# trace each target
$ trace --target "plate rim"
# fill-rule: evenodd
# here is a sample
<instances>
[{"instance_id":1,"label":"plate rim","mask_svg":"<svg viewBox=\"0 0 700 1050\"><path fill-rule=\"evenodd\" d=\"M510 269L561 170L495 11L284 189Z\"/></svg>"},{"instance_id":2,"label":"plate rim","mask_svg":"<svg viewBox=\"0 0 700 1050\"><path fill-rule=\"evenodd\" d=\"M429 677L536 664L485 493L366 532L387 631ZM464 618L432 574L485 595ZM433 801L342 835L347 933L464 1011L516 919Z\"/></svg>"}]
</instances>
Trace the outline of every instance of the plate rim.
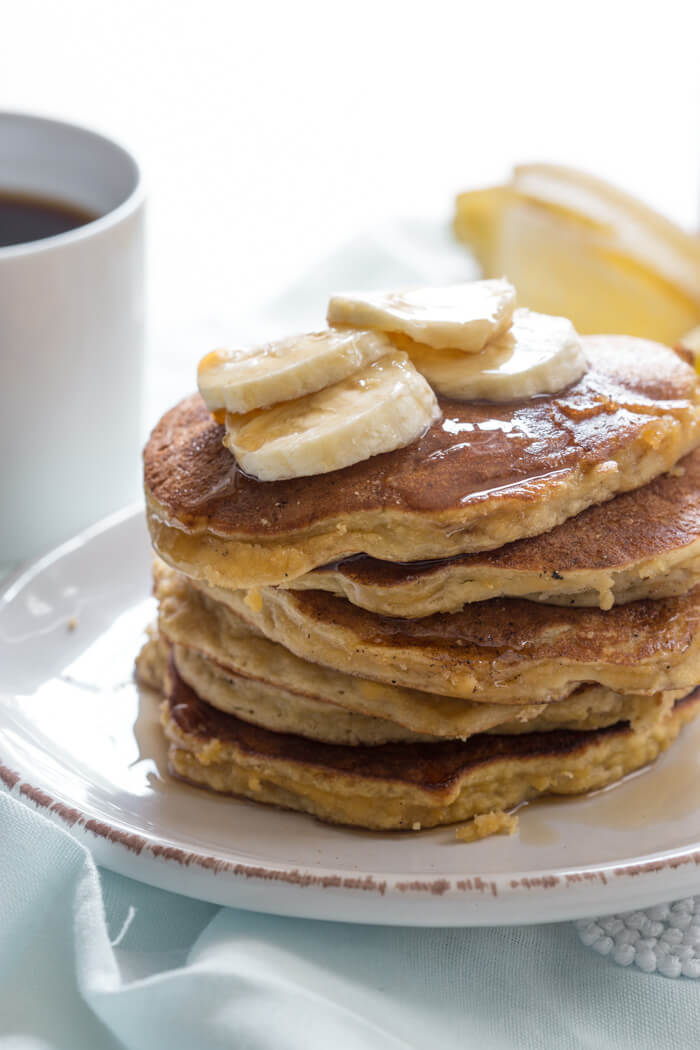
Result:
<instances>
[{"instance_id":1,"label":"plate rim","mask_svg":"<svg viewBox=\"0 0 700 1050\"><path fill-rule=\"evenodd\" d=\"M697 891L700 875L691 876L700 865L700 837L696 843L614 863L556 868L546 872L520 872L457 876L451 873L422 878L399 873L363 873L340 868L308 868L261 862L253 864L191 850L96 817L84 809L59 801L43 786L31 782L0 750L0 788L63 827L88 848L98 863L140 881L216 903L304 917L333 918L342 921L436 925L524 924L600 915L606 893L612 895L611 910L620 905L612 886L628 885L631 892L624 897L638 907L648 906L677 892L679 897ZM143 514L143 505L137 501L109 515L36 558L22 564L0 582L0 609L7 607L28 583L51 565L97 537L131 523ZM332 889L334 899L362 901L356 915L328 915L326 907L309 907L310 894L303 903L298 894L311 889ZM257 884L267 886L268 908L258 893L237 893L239 889ZM418 916L408 910L416 899L433 902L425 914ZM513 915L526 899L539 905L514 921ZM481 903L481 914L476 914L466 906L468 901ZM449 900L462 903L462 908L445 906ZM186 889L174 889L173 882L185 882ZM366 906L371 897L380 907ZM540 911L547 904L546 918ZM147 858L154 864L140 864ZM390 901L401 902L395 909Z\"/></svg>"}]
</instances>

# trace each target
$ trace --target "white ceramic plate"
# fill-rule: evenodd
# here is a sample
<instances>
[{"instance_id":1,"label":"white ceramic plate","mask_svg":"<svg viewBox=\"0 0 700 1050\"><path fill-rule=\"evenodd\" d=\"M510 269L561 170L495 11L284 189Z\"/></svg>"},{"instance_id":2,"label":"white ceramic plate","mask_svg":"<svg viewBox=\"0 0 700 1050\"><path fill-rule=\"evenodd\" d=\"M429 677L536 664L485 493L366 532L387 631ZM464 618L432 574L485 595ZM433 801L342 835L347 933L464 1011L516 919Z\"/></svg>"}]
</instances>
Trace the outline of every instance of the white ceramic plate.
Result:
<instances>
[{"instance_id":1,"label":"white ceramic plate","mask_svg":"<svg viewBox=\"0 0 700 1050\"><path fill-rule=\"evenodd\" d=\"M469 925L537 922L627 910L699 891L700 880L700 725L690 728L656 766L597 796L563 802L540 802L521 810L519 833L467 845L458 843L452 828L414 834L365 833L323 826L310 818L208 794L169 779L157 719L158 698L140 694L132 679L133 661L154 611L150 590L150 551L141 511L133 508L107 520L29 567L6 585L0 597L0 777L16 796L64 826L91 850L99 864L147 883L222 904L289 915L350 921L420 925Z\"/></svg>"}]
</instances>

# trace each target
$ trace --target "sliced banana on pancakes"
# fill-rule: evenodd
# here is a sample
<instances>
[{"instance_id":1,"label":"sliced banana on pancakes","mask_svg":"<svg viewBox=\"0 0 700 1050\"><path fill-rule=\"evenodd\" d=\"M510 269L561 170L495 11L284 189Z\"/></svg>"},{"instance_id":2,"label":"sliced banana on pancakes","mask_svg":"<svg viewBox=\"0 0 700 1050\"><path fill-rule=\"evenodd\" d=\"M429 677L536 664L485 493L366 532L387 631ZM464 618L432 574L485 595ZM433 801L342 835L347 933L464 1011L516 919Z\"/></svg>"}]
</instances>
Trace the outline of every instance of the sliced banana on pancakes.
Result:
<instances>
[{"instance_id":1,"label":"sliced banana on pancakes","mask_svg":"<svg viewBox=\"0 0 700 1050\"><path fill-rule=\"evenodd\" d=\"M571 322L565 318L536 313L525 309L517 309L514 314L511 328L478 354L467 355L457 350L437 350L407 341L400 343L408 352L417 369L423 374L434 389L445 396L460 400L485 400L499 402L525 398L544 393L556 393L580 379L586 370L587 364L578 336Z\"/></svg>"},{"instance_id":2,"label":"sliced banana on pancakes","mask_svg":"<svg viewBox=\"0 0 700 1050\"><path fill-rule=\"evenodd\" d=\"M227 414L224 441L244 471L264 482L327 473L411 443L440 416L440 410L433 390L404 353L394 350L340 382L304 397L245 415Z\"/></svg>"},{"instance_id":3,"label":"sliced banana on pancakes","mask_svg":"<svg viewBox=\"0 0 700 1050\"><path fill-rule=\"evenodd\" d=\"M516 302L515 288L505 279L468 282L444 287L430 287L398 292L366 292L338 294L330 299L327 316L329 324L403 334L418 342L437 349L449 349L476 354L509 327Z\"/></svg>"},{"instance_id":4,"label":"sliced banana on pancakes","mask_svg":"<svg viewBox=\"0 0 700 1050\"><path fill-rule=\"evenodd\" d=\"M392 293L374 292L333 296L328 309L329 329L291 337L250 349L212 351L201 360L197 374L200 394L218 422L226 422L225 446L234 454L242 470L265 482L327 473L410 444L441 415L435 392L455 399L503 402L559 392L582 377L587 363L575 329L567 319L515 309L515 291L509 281L502 279Z\"/></svg>"},{"instance_id":5,"label":"sliced banana on pancakes","mask_svg":"<svg viewBox=\"0 0 700 1050\"><path fill-rule=\"evenodd\" d=\"M255 348L212 351L201 360L198 369L198 390L211 412L246 413L258 408L264 408L313 393L340 381L392 350L392 345L382 333L349 329L340 330L332 329L290 337Z\"/></svg>"}]
</instances>

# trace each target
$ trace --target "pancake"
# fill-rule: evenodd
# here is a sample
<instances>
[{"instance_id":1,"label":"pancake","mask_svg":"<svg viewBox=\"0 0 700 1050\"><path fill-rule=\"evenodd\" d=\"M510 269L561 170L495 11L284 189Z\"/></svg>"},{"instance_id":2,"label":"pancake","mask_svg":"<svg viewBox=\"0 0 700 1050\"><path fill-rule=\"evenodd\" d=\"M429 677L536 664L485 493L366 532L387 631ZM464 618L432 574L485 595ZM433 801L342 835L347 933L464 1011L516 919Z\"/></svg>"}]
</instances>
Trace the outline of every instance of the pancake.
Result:
<instances>
[{"instance_id":1,"label":"pancake","mask_svg":"<svg viewBox=\"0 0 700 1050\"><path fill-rule=\"evenodd\" d=\"M283 687L237 675L184 646L172 646L155 638L147 642L139 655L139 681L161 692L165 692L165 672L170 652L177 673L203 701L218 710L260 727L277 732L288 733L331 744L374 746L389 742L433 742L441 737L413 732L385 719L359 714L319 698L292 692ZM562 703L542 706L540 714L524 722L519 708L497 707L502 722L492 732L512 734L557 729L597 729L624 720L636 726L653 722L664 716L679 694L673 693L657 694L649 697L620 695L598 687L583 687ZM145 666L151 674L142 673Z\"/></svg>"},{"instance_id":2,"label":"pancake","mask_svg":"<svg viewBox=\"0 0 700 1050\"><path fill-rule=\"evenodd\" d=\"M323 700L293 693L281 687L236 675L181 645L172 649L175 668L182 679L207 703L219 710L261 727L328 743L373 746L387 742L410 741L434 742L438 736L414 733L389 720L359 714ZM501 705L496 709L504 721L489 732L514 734L540 730L601 728L623 720L635 725L652 722L660 718L681 694L675 693L655 694L651 696L625 696L597 687L582 687L566 700L556 704L543 705L536 717L524 722L520 708Z\"/></svg>"},{"instance_id":3,"label":"pancake","mask_svg":"<svg viewBox=\"0 0 700 1050\"><path fill-rule=\"evenodd\" d=\"M146 631L147 639L136 657L134 670L135 678L139 684L159 692L163 692L166 670L171 646L159 635L156 625L150 625Z\"/></svg>"},{"instance_id":4,"label":"pancake","mask_svg":"<svg viewBox=\"0 0 700 1050\"><path fill-rule=\"evenodd\" d=\"M680 597L633 602L606 611L539 604L520 599L495 599L465 606L461 611L413 620L384 617L365 611L339 597L320 591L289 591L266 586L255 592L257 601L246 600L245 592L206 587L205 591L213 600L228 604L237 615L298 656L348 673L395 685L493 704L541 703L561 699L584 681L602 685L616 692L649 694L661 691L693 688L700 678L700 587Z\"/></svg>"},{"instance_id":5,"label":"pancake","mask_svg":"<svg viewBox=\"0 0 700 1050\"><path fill-rule=\"evenodd\" d=\"M196 651L229 672L285 691L298 697L325 702L355 713L389 720L417 734L460 738L498 726L506 716L509 720L528 719L539 714L544 705L522 705L506 709L497 705L477 704L383 683L378 683L323 667L296 656L281 645L272 642L250 627L226 605L199 591L168 567L157 561L154 567L155 594L159 601L158 624L161 637L167 641Z\"/></svg>"},{"instance_id":6,"label":"pancake","mask_svg":"<svg viewBox=\"0 0 700 1050\"><path fill-rule=\"evenodd\" d=\"M169 758L173 774L199 786L308 813L328 822L381 830L434 827L509 808L543 794L577 794L605 787L654 760L675 738L683 725L700 713L700 689L677 702L665 718L645 728L633 730L625 722L596 731L532 733L516 736L476 736L465 742L387 744L372 748L333 746L256 727L204 704L170 665L168 676L168 699L163 703L162 722L170 743Z\"/></svg>"},{"instance_id":7,"label":"pancake","mask_svg":"<svg viewBox=\"0 0 700 1050\"><path fill-rule=\"evenodd\" d=\"M155 571L161 639L174 647L176 664L182 677L209 704L264 727L340 743L339 734L351 725L355 740L367 743L385 733L385 739L438 738L461 739L496 728L500 732L517 733L533 728L597 728L624 719L637 723L654 719L682 693L665 693L648 696L622 695L601 687L584 685L557 703L513 705L474 703L375 682L321 667L300 658L251 630L226 606L209 599L168 568L156 562ZM140 675L152 684L155 659L148 645L137 660ZM157 687L162 688L164 666L160 665ZM343 718L345 712L354 715L352 724Z\"/></svg>"},{"instance_id":8,"label":"pancake","mask_svg":"<svg viewBox=\"0 0 700 1050\"><path fill-rule=\"evenodd\" d=\"M389 742L430 741L435 737L417 734L393 722L355 712L315 698L292 692L267 682L240 676L217 665L194 651L181 646L175 646L172 651L173 664L179 676L205 702L218 710L249 723L275 732L290 733L330 744L375 746Z\"/></svg>"},{"instance_id":9,"label":"pancake","mask_svg":"<svg viewBox=\"0 0 700 1050\"><path fill-rule=\"evenodd\" d=\"M390 563L361 555L318 569L281 586L297 589L325 590L342 596L357 606L384 615L415 618L459 610L464 604L501 596L520 597L547 603L606 608L636 600L685 594L700 582L700 450L695 450L672 470L648 484L583 512L543 535L518 541L496 551L463 555L453 559L411 564Z\"/></svg>"},{"instance_id":10,"label":"pancake","mask_svg":"<svg viewBox=\"0 0 700 1050\"><path fill-rule=\"evenodd\" d=\"M289 581L317 567L358 552L389 561L417 561L494 549L513 541L545 532L590 506L642 485L665 472L700 443L698 382L695 372L671 350L657 344L620 336L595 336L582 340L591 367L583 378L563 392L499 405L441 400L442 418L412 445L325 475L264 483L243 475L222 443L224 428L215 422L198 396L186 400L162 417L143 453L148 522L155 549L173 566L211 585L242 588Z\"/></svg>"}]
</instances>

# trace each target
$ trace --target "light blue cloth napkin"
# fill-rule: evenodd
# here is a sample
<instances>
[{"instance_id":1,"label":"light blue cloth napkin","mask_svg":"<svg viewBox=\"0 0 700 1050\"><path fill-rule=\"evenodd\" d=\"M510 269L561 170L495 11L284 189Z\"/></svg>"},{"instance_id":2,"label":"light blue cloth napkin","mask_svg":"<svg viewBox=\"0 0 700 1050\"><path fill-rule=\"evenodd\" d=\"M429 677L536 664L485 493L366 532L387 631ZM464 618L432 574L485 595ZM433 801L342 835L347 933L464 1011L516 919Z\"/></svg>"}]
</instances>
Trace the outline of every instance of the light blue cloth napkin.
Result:
<instances>
[{"instance_id":1,"label":"light blue cloth napkin","mask_svg":"<svg viewBox=\"0 0 700 1050\"><path fill-rule=\"evenodd\" d=\"M460 930L371 927L286 919L224 909L156 890L96 868L89 854L62 829L7 794L0 793L0 1050L287 1050L599 1050L685 1050L700 1042L700 986L623 969L583 947L572 924L516 928Z\"/></svg>"}]
</instances>

